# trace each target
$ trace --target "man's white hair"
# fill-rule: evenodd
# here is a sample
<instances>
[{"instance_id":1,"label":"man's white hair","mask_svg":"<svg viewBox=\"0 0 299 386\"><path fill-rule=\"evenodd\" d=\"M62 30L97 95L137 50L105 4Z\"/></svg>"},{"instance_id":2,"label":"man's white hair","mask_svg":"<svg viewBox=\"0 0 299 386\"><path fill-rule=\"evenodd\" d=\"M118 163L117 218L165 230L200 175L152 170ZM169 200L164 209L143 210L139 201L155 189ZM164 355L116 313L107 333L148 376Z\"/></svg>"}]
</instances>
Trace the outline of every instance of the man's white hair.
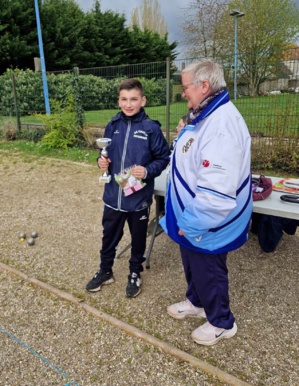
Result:
<instances>
[{"instance_id":1,"label":"man's white hair","mask_svg":"<svg viewBox=\"0 0 299 386\"><path fill-rule=\"evenodd\" d=\"M224 73L222 65L219 64L209 59L202 59L188 65L181 73L190 73L190 78L192 82L197 87L201 82L206 80L209 81L210 87L213 92L223 87L226 87L226 82L224 78Z\"/></svg>"}]
</instances>

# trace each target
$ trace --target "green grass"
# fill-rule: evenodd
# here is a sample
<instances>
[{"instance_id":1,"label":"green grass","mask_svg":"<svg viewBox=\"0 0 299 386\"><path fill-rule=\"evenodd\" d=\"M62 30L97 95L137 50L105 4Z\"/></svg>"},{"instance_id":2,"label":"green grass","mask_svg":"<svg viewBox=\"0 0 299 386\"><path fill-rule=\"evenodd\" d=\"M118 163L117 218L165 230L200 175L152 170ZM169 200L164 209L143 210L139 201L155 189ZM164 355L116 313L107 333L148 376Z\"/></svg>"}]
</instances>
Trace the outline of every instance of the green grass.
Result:
<instances>
[{"instance_id":1,"label":"green grass","mask_svg":"<svg viewBox=\"0 0 299 386\"><path fill-rule=\"evenodd\" d=\"M278 130L285 130L286 133L291 134L298 134L299 132L298 118L299 112L299 94L279 94L281 95L265 96L253 98L245 97L239 99L233 102L241 113L248 126L250 132L253 133L260 132L266 135L277 131Z\"/></svg>"},{"instance_id":2,"label":"green grass","mask_svg":"<svg viewBox=\"0 0 299 386\"><path fill-rule=\"evenodd\" d=\"M89 126L105 127L112 117L117 114L121 110L117 109L113 109L109 110L87 111L85 113L85 123ZM171 105L170 110L170 127L174 131L180 118L187 113L187 102L179 102ZM147 114L153 119L158 120L161 124L164 130L166 126L166 106L156 106L154 107L146 107L145 109ZM21 123L34 123L32 124L42 123L41 119L37 116L33 115L26 116L21 116ZM11 121L16 124L16 118L14 117L0 116L0 125L7 121Z\"/></svg>"},{"instance_id":3,"label":"green grass","mask_svg":"<svg viewBox=\"0 0 299 386\"><path fill-rule=\"evenodd\" d=\"M282 129L289 134L298 134L299 130L298 118L299 114L299 94L286 94L256 97L255 98L243 97L233 102L239 110L244 118L251 133L261 133L265 135L270 135L274 132ZM109 110L85 111L85 121L88 126L92 126L105 127L109 120L120 110L116 109ZM172 103L170 107L170 131L174 131L180 118L187 113L187 103L183 100L182 102ZM147 113L152 119L157 120L162 124L162 130L166 128L166 106L156 106L154 107L145 107ZM21 116L21 123L41 123L41 120L36 116ZM6 117L0 116L0 127L2 123L8 120L16 121L15 117Z\"/></svg>"},{"instance_id":4,"label":"green grass","mask_svg":"<svg viewBox=\"0 0 299 386\"><path fill-rule=\"evenodd\" d=\"M91 126L96 126L105 127L111 118L121 110L116 109L111 110L91 111L85 112L85 119L87 124ZM174 130L176 127L180 118L187 113L187 102L181 102L175 103L170 105L170 128ZM145 107L145 110L149 117L155 120L157 120L161 123L162 129L166 129L166 106L157 106L153 107Z\"/></svg>"},{"instance_id":5,"label":"green grass","mask_svg":"<svg viewBox=\"0 0 299 386\"><path fill-rule=\"evenodd\" d=\"M15 151L40 157L48 157L67 160L74 162L84 162L90 164L95 164L98 154L98 150L94 149L88 149L70 148L66 150L58 149L46 149L38 144L32 142L24 141L14 141L10 142L0 141L0 149L4 150L8 150L11 152Z\"/></svg>"}]
</instances>

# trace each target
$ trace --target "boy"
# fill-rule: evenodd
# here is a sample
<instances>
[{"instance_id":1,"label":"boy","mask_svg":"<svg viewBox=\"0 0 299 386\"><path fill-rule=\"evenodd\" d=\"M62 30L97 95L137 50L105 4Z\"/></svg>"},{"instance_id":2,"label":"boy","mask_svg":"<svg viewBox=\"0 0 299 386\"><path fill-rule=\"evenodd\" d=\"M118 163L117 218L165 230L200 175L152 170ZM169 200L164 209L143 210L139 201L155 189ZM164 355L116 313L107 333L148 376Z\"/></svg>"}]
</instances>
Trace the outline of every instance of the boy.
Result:
<instances>
[{"instance_id":1,"label":"boy","mask_svg":"<svg viewBox=\"0 0 299 386\"><path fill-rule=\"evenodd\" d=\"M111 144L108 148L109 159L98 157L98 166L103 171L109 170L111 181L105 184L104 197L104 211L102 221L103 228L102 247L100 251L100 268L86 286L87 291L92 292L100 291L102 285L113 283L114 278L112 269L116 252L116 248L123 235L123 228L127 220L131 236L131 256L129 262L129 268L128 283L126 289L126 296L131 298L137 296L141 291L141 278L140 274L143 270L142 264L145 260L144 256L145 250L149 212L153 194L155 177L159 176L166 167L169 161L169 147L158 122L152 120L146 115L144 108L146 101L142 84L136 79L127 79L122 82L119 88L119 96L118 103L121 110L108 124L103 137L111 139ZM116 182L114 176L124 170L131 167L131 175L145 183L143 188L125 197L122 187Z\"/></svg>"}]
</instances>

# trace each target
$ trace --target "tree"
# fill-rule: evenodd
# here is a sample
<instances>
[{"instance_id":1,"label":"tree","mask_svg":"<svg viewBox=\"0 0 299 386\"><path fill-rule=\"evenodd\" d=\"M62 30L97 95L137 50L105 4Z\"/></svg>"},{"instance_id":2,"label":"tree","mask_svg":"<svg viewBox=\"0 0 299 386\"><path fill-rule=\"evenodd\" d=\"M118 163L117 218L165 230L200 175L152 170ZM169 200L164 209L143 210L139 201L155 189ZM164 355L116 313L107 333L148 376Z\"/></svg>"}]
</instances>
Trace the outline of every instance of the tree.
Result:
<instances>
[{"instance_id":1,"label":"tree","mask_svg":"<svg viewBox=\"0 0 299 386\"><path fill-rule=\"evenodd\" d=\"M100 8L100 1L96 0L93 9L85 14L74 0L39 0L39 5L46 69L50 71L69 70L75 67L85 68L111 66L136 63L140 60L147 62L152 61L164 61L167 56L174 58L176 43L169 44L167 40L167 34L162 37L156 32L148 30L141 31L138 27L132 29L126 26L126 19L124 14L120 14L110 11L102 12ZM5 72L6 68L34 69L34 57L39 55L35 9L33 0L0 0L0 74Z\"/></svg>"},{"instance_id":2,"label":"tree","mask_svg":"<svg viewBox=\"0 0 299 386\"><path fill-rule=\"evenodd\" d=\"M167 35L161 37L157 32L148 30L142 30L136 25L130 28L125 26L126 20L124 14L120 15L109 10L104 12L101 11L99 1L96 1L93 10L86 15L90 17L88 24L88 29L92 31L84 47L86 48L86 44L91 45L90 49L93 50L93 57L97 59L95 66L111 66L161 61L165 61L166 57L170 57L174 59L176 55L174 51L176 47L176 42L169 44L167 40ZM127 71L124 67L122 71ZM110 72L113 73L113 68Z\"/></svg>"},{"instance_id":3,"label":"tree","mask_svg":"<svg viewBox=\"0 0 299 386\"><path fill-rule=\"evenodd\" d=\"M230 61L231 65L234 51L234 25L233 18L229 15L230 11L236 9L245 13L244 17L238 19L238 67L239 71L238 76L242 78L242 81L248 84L249 92L250 96L254 96L259 90L259 85L264 81L273 75L274 68L273 63L281 60L281 53L290 43L295 42L299 32L299 11L294 2L290 0L231 0L226 3L222 3L216 0L212 0L219 8L220 19L214 13L214 25L213 18L209 21L213 24L208 27L206 19L202 19L204 22L204 28L197 31L200 35L197 42L197 49L192 52L204 55L201 56L210 56L220 58L227 66ZM193 7L197 6L195 14L202 15L199 11L204 4L205 8L209 2L205 0L197 0L192 3ZM188 41L192 43L186 29L186 24L183 24L183 32L185 37L189 37ZM212 31L207 38L202 31ZM204 51L205 44L209 49ZM217 49L212 50L213 46Z\"/></svg>"},{"instance_id":4,"label":"tree","mask_svg":"<svg viewBox=\"0 0 299 386\"><path fill-rule=\"evenodd\" d=\"M72 67L81 65L84 61L84 52L83 47L85 40L85 38L82 32L85 25L84 20L84 13L75 2L74 0L45 0L42 5L40 11L40 15L42 27L43 41L45 57L47 64L47 70L63 70L72 68Z\"/></svg>"},{"instance_id":5,"label":"tree","mask_svg":"<svg viewBox=\"0 0 299 386\"><path fill-rule=\"evenodd\" d=\"M38 56L38 51L36 25L34 3L33 1L28 4L27 1L21 0L10 1L4 0L0 0L0 55L1 59L0 64L0 74L4 73L7 68L11 68L18 67L22 68L26 67L33 68L34 64L33 56Z\"/></svg>"},{"instance_id":6,"label":"tree","mask_svg":"<svg viewBox=\"0 0 299 386\"><path fill-rule=\"evenodd\" d=\"M163 38L155 31L146 30L142 31L137 26L133 26L133 27L130 33L130 37L131 41L130 48L128 49L129 61L128 63L143 63L150 62L165 61L168 56L173 60L175 59L176 55L174 51L177 45L176 41L170 45L167 40L167 35Z\"/></svg>"},{"instance_id":7,"label":"tree","mask_svg":"<svg viewBox=\"0 0 299 386\"><path fill-rule=\"evenodd\" d=\"M143 0L142 5L133 9L131 16L131 26L135 26L139 27L143 31L147 30L157 32L161 37L165 37L168 32L167 24L165 20L161 14L160 5L158 0Z\"/></svg>"},{"instance_id":8,"label":"tree","mask_svg":"<svg viewBox=\"0 0 299 386\"><path fill-rule=\"evenodd\" d=\"M278 67L276 63L282 60L282 52L290 43L295 42L299 32L299 11L294 2L289 0L235 0L228 2L229 9L238 9L245 13L245 16L240 19L240 27L238 33L238 44L240 76L248 84L249 90L249 95L253 96L258 93L260 84L267 79L271 78ZM226 15L227 24L232 17ZM230 48L233 46L233 39L231 38Z\"/></svg>"},{"instance_id":9,"label":"tree","mask_svg":"<svg viewBox=\"0 0 299 386\"><path fill-rule=\"evenodd\" d=\"M176 45L169 45L166 38L153 33L145 34L145 31L139 31L140 42L136 37L136 33L126 26L126 19L124 14L119 14L110 10L102 12L100 6L100 1L96 0L94 5L91 11L84 13L80 10L74 0L45 0L42 9L42 20L43 26L45 56L50 65L46 65L48 70L69 69L75 66L83 68L113 66L136 63L140 57L146 61L158 61L162 56L164 61L166 57L172 55L172 51ZM143 50L142 43L145 48Z\"/></svg>"},{"instance_id":10,"label":"tree","mask_svg":"<svg viewBox=\"0 0 299 386\"><path fill-rule=\"evenodd\" d=\"M190 57L205 57L216 58L222 50L222 43L220 38L219 27L223 13L227 10L222 0L192 0L188 8L184 8L184 14L186 15L180 25L182 33L182 43L184 43Z\"/></svg>"},{"instance_id":11,"label":"tree","mask_svg":"<svg viewBox=\"0 0 299 386\"><path fill-rule=\"evenodd\" d=\"M94 46L94 50L93 52L96 58L95 66L109 66L128 63L128 50L130 46L129 29L125 26L126 20L124 14L118 14L110 10L103 12L101 10L99 1L96 1L93 9L88 15L94 30L93 37L91 36Z\"/></svg>"}]
</instances>

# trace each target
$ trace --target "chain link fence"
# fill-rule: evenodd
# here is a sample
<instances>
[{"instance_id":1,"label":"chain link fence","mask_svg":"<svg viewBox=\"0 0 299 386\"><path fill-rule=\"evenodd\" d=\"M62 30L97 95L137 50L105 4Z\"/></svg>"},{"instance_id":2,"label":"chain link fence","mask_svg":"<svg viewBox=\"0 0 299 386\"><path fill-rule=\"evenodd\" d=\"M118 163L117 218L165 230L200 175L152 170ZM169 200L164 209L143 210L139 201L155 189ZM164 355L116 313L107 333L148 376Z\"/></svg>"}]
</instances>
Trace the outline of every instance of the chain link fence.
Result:
<instances>
[{"instance_id":1,"label":"chain link fence","mask_svg":"<svg viewBox=\"0 0 299 386\"><path fill-rule=\"evenodd\" d=\"M169 143L175 133L177 124L181 117L187 113L187 104L182 98L181 75L182 70L197 58L187 58L174 61L158 62L96 68L91 68L52 72L47 74L48 91L50 100L58 100L62 108L73 98L78 109L78 102L84 113L84 122L86 126L104 128L108 121L119 111L117 101L119 84L123 79L135 77L142 81L147 99L146 111L151 118L159 121ZM238 58L239 65L238 69L234 69L234 57L225 57L218 60L223 66L228 89L232 100L243 116L247 124L253 140L253 158L266 158L261 154L277 152L277 146L282 147L289 153L298 152L299 132L299 49L295 48L286 54L282 52L280 61L268 60L262 78L257 82L253 75L257 72L255 68L246 69L244 55ZM41 74L30 71L13 71L0 76L0 85L3 91L0 96L0 127L8 120L13 120L21 127L34 127L39 124L36 113L45 113L42 79Z\"/></svg>"}]
</instances>

